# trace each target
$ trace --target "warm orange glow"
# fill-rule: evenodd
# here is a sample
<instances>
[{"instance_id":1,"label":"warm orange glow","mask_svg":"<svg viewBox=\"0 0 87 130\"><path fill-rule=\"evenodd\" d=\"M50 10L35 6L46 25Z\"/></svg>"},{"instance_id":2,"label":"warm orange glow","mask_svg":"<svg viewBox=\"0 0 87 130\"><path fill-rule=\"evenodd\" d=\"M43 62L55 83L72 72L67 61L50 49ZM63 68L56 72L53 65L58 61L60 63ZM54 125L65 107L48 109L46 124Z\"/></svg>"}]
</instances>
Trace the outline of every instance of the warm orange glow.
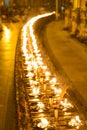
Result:
<instances>
[{"instance_id":1,"label":"warm orange glow","mask_svg":"<svg viewBox=\"0 0 87 130\"><path fill-rule=\"evenodd\" d=\"M47 14L39 15L35 17L34 17L27 22L23 28L23 33L22 37L23 39L22 44L23 42L22 47L24 62L25 62L24 65L25 70L27 70L27 74L26 74L29 84L30 89L29 92L34 96L34 100L38 99L39 101L37 105L38 110L40 113L41 114L40 117L46 117L44 113L44 108L47 105L49 105L50 109L55 107L58 103L58 108L61 106L62 106L63 113L67 108L72 108L73 106L66 98L62 101L59 100L61 100L64 95L65 90L66 88L64 87L63 89L62 84L59 88L60 83L57 82L57 76L50 72L50 69L45 64L43 56L40 51L39 49L40 49L37 43L36 36L35 38L33 26L36 21L41 18L52 14L53 13L49 13ZM74 126L78 129L81 123L79 116L74 117L76 118L71 119L69 123L67 123L71 126ZM36 125L41 128L45 128L47 127L49 123L47 119L43 118L39 118L42 120ZM32 40L31 41L29 45L29 41L28 43L27 32L27 28L29 28L29 38L30 36ZM58 109L57 109L54 112L56 120L57 119L59 115L58 114ZM49 98L46 101L49 101L48 104L44 103L43 105L43 103L45 100L42 99L46 96L45 95L47 96L46 99ZM66 112L64 116L66 115L70 115L71 113ZM75 3L75 7L77 3L76 4L77 0ZM43 94L44 96L40 95ZM52 95L50 96L48 95ZM63 96L61 96L62 94ZM43 113L41 113L42 111ZM52 96L53 95L53 98Z\"/></svg>"},{"instance_id":2,"label":"warm orange glow","mask_svg":"<svg viewBox=\"0 0 87 130\"><path fill-rule=\"evenodd\" d=\"M48 126L49 122L48 123L47 119L43 118L41 118L41 122L40 123L39 122L37 126L41 128L46 128Z\"/></svg>"},{"instance_id":3,"label":"warm orange glow","mask_svg":"<svg viewBox=\"0 0 87 130\"><path fill-rule=\"evenodd\" d=\"M11 32L9 28L7 28L4 24L3 28L4 32L4 39L7 43L8 42L11 36Z\"/></svg>"},{"instance_id":4,"label":"warm orange glow","mask_svg":"<svg viewBox=\"0 0 87 130\"><path fill-rule=\"evenodd\" d=\"M80 1L78 0L74 0L74 8L78 8L80 5Z\"/></svg>"},{"instance_id":5,"label":"warm orange glow","mask_svg":"<svg viewBox=\"0 0 87 130\"><path fill-rule=\"evenodd\" d=\"M79 128L82 124L80 119L79 116L76 116L72 118L69 123L70 126L75 127L78 129L79 129Z\"/></svg>"},{"instance_id":6,"label":"warm orange glow","mask_svg":"<svg viewBox=\"0 0 87 130\"><path fill-rule=\"evenodd\" d=\"M64 105L64 108L70 108L74 106L69 102L68 101L65 97L64 101L62 101L60 102L63 107Z\"/></svg>"},{"instance_id":7,"label":"warm orange glow","mask_svg":"<svg viewBox=\"0 0 87 130\"><path fill-rule=\"evenodd\" d=\"M34 96L38 96L39 94L39 88L34 88L32 89L33 93Z\"/></svg>"},{"instance_id":8,"label":"warm orange glow","mask_svg":"<svg viewBox=\"0 0 87 130\"><path fill-rule=\"evenodd\" d=\"M38 102L37 106L38 106L39 109L43 109L44 108L44 104L42 102Z\"/></svg>"}]
</instances>

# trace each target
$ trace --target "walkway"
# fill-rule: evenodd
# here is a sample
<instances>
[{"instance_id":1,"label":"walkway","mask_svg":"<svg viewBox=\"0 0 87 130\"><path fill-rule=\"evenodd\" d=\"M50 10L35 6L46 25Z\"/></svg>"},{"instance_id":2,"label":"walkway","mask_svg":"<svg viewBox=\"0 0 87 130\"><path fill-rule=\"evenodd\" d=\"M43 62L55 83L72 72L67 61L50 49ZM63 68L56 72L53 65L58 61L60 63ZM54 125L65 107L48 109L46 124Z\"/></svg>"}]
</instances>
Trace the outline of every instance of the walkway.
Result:
<instances>
[{"instance_id":1,"label":"walkway","mask_svg":"<svg viewBox=\"0 0 87 130\"><path fill-rule=\"evenodd\" d=\"M15 101L14 84L14 71L15 55L15 50L18 37L19 29L20 31L21 24L16 23L14 24L10 23L8 26L8 24L4 24L4 28L3 32L0 32L0 130L13 130L14 126L13 126L15 123Z\"/></svg>"},{"instance_id":2,"label":"walkway","mask_svg":"<svg viewBox=\"0 0 87 130\"><path fill-rule=\"evenodd\" d=\"M78 42L76 39L70 37L69 32L63 30L64 21L54 21L47 25L46 31L47 43L45 45L46 49L47 47L48 52L51 57L52 61L53 59L54 64L60 73L64 72L65 74L65 76L67 76L73 85L71 88L72 89L73 89L81 95L81 96L78 97L83 103L87 108L87 90L86 92L87 86L87 46ZM61 69L59 71L59 64ZM82 99L81 97L82 95Z\"/></svg>"}]
</instances>

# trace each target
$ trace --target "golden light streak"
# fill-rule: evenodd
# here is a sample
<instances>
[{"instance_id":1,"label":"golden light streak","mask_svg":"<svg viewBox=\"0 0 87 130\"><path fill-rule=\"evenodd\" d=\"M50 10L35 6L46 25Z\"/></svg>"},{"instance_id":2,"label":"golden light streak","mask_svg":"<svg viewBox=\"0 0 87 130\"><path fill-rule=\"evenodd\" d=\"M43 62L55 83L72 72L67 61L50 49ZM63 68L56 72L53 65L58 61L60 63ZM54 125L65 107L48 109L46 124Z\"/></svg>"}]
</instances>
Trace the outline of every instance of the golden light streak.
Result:
<instances>
[{"instance_id":1,"label":"golden light streak","mask_svg":"<svg viewBox=\"0 0 87 130\"><path fill-rule=\"evenodd\" d=\"M7 28L4 24L3 28L4 32L4 38L6 42L8 42L10 38L11 34L11 32L9 28Z\"/></svg>"},{"instance_id":2,"label":"golden light streak","mask_svg":"<svg viewBox=\"0 0 87 130\"><path fill-rule=\"evenodd\" d=\"M62 92L63 94L63 89L62 89L58 87L56 87L58 83L57 82L57 78L52 76L50 72L49 73L49 69L47 65L46 67L42 57L41 53L38 46L36 38L34 34L34 31L33 26L36 21L41 18L44 17L48 16L53 14L55 12L51 12L53 13L50 13L39 15L29 20L24 26L22 31L23 31L22 39L23 37L22 46L23 55L25 58L25 62L26 68L28 72L26 76L29 78L29 84L30 84L33 96L38 97L40 96L38 96L40 93L40 82L41 84L45 82L45 84L43 84L44 90L48 89L47 88L46 83L48 83L48 80L51 87L51 89L53 89L56 96L55 97L61 96ZM79 128L81 122L78 115L77 117L76 115L76 117L72 119L69 123L69 125L74 126L77 128ZM46 128L48 126L49 122L44 118L40 118L41 120L41 122L36 125L41 128ZM72 107L73 107L72 104L67 101L67 99L64 99L64 101L61 101L60 104L66 109ZM44 109L44 104L41 102L40 101L37 105L40 110L42 110L39 112L42 112L43 107ZM31 48L27 49L29 48L27 47L29 43L29 41L30 39L27 38L28 32L27 32L28 30L31 38L31 41L30 42ZM53 107L53 100L51 97L49 101L51 107L52 105ZM35 78L31 78L34 76L36 76ZM44 76L45 78L43 82L43 78ZM43 115L40 116L43 117L44 117L44 113ZM28 27L29 29L29 30L27 29ZM67 114L66 112L65 115ZM41 75L42 77L40 77ZM42 74L39 74L40 73ZM40 76L37 76L38 75Z\"/></svg>"}]
</instances>

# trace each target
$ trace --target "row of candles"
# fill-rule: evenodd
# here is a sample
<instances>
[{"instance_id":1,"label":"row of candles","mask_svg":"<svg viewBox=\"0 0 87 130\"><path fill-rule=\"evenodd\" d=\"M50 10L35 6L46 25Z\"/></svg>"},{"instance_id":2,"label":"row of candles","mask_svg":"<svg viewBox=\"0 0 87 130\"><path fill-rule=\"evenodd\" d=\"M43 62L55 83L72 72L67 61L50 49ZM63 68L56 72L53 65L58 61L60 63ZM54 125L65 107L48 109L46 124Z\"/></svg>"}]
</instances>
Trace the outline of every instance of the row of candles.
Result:
<instances>
[{"instance_id":1,"label":"row of candles","mask_svg":"<svg viewBox=\"0 0 87 130\"><path fill-rule=\"evenodd\" d=\"M73 108L74 106L69 102L67 98L63 98L64 94L63 95L63 90L62 83L59 83L56 74L52 74L50 70L45 62L46 58L45 60L44 55L42 58L42 54L40 49L38 49L39 47L36 38L34 34L34 31L33 26L36 21L41 18L46 17L55 13L56 12L51 12L53 13L50 13L39 15L35 17L34 17L27 22L24 26L22 30L22 49L24 60L24 70L28 71L27 72L27 74L25 76L29 84L29 88L27 92L30 100L30 98L31 94L33 97L33 99L39 99L37 103L37 106L39 110L39 112L43 112L45 105L43 101L39 96L41 93L43 98L47 96L48 94L48 100L47 100L50 107L50 109L54 109L54 111L54 116L57 121L58 119L59 110L60 106L62 106L64 111L65 111L69 108ZM68 123L69 126L74 127L78 129L81 125L82 124L79 116L77 115L72 118L71 119ZM49 126L49 122L44 116L40 117L40 122L36 125L41 128L46 128ZM54 103L56 99L56 108L55 110L54 108Z\"/></svg>"}]
</instances>

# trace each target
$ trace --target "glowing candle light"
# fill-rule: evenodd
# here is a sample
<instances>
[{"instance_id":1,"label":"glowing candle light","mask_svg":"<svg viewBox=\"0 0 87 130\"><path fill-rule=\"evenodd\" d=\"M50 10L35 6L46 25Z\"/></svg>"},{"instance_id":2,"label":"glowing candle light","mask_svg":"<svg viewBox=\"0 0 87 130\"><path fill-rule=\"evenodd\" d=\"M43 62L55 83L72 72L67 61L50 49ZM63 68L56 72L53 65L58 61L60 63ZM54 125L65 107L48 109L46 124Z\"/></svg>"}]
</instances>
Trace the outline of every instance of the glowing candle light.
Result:
<instances>
[{"instance_id":1,"label":"glowing candle light","mask_svg":"<svg viewBox=\"0 0 87 130\"><path fill-rule=\"evenodd\" d=\"M33 93L34 96L38 96L39 94L39 88L36 88L36 87L32 89Z\"/></svg>"},{"instance_id":2,"label":"glowing candle light","mask_svg":"<svg viewBox=\"0 0 87 130\"><path fill-rule=\"evenodd\" d=\"M62 89L60 88L56 89L58 88L54 88L54 93L55 91L56 96L60 96L62 92Z\"/></svg>"},{"instance_id":3,"label":"glowing candle light","mask_svg":"<svg viewBox=\"0 0 87 130\"><path fill-rule=\"evenodd\" d=\"M46 128L47 127L49 123L47 119L43 118L41 118L41 122L40 122L36 125L41 128Z\"/></svg>"},{"instance_id":4,"label":"glowing candle light","mask_svg":"<svg viewBox=\"0 0 87 130\"><path fill-rule=\"evenodd\" d=\"M46 81L50 81L49 80L51 73L47 71L45 73L46 78L45 79Z\"/></svg>"},{"instance_id":5,"label":"glowing candle light","mask_svg":"<svg viewBox=\"0 0 87 130\"><path fill-rule=\"evenodd\" d=\"M34 69L38 69L38 65L37 62L33 61L31 62L33 63L31 63L34 68Z\"/></svg>"},{"instance_id":6,"label":"glowing candle light","mask_svg":"<svg viewBox=\"0 0 87 130\"><path fill-rule=\"evenodd\" d=\"M62 106L66 107L64 108L70 108L74 106L70 103L69 103L67 99L65 97L64 101L62 101L60 102Z\"/></svg>"},{"instance_id":7,"label":"glowing candle light","mask_svg":"<svg viewBox=\"0 0 87 130\"><path fill-rule=\"evenodd\" d=\"M24 53L25 59L28 60L29 60L29 55L26 53ZM27 50L26 51L27 53Z\"/></svg>"},{"instance_id":8,"label":"glowing candle light","mask_svg":"<svg viewBox=\"0 0 87 130\"><path fill-rule=\"evenodd\" d=\"M42 58L40 57L35 58L37 59L37 62L42 61Z\"/></svg>"},{"instance_id":9,"label":"glowing candle light","mask_svg":"<svg viewBox=\"0 0 87 130\"><path fill-rule=\"evenodd\" d=\"M33 80L29 80L31 86L35 84L33 83L34 81Z\"/></svg>"},{"instance_id":10,"label":"glowing candle light","mask_svg":"<svg viewBox=\"0 0 87 130\"><path fill-rule=\"evenodd\" d=\"M47 69L47 66L42 66L42 69L45 70Z\"/></svg>"},{"instance_id":11,"label":"glowing candle light","mask_svg":"<svg viewBox=\"0 0 87 130\"><path fill-rule=\"evenodd\" d=\"M54 78L53 77L51 81L50 79L50 83L52 84L56 84L57 80L55 77Z\"/></svg>"},{"instance_id":12,"label":"glowing candle light","mask_svg":"<svg viewBox=\"0 0 87 130\"><path fill-rule=\"evenodd\" d=\"M44 104L42 102L38 102L38 104L37 105L40 110L41 113L44 108Z\"/></svg>"},{"instance_id":13,"label":"glowing candle light","mask_svg":"<svg viewBox=\"0 0 87 130\"><path fill-rule=\"evenodd\" d=\"M27 69L28 71L32 70L32 66L28 64Z\"/></svg>"},{"instance_id":14,"label":"glowing candle light","mask_svg":"<svg viewBox=\"0 0 87 130\"><path fill-rule=\"evenodd\" d=\"M50 72L46 71L45 74L45 76L50 76L52 74Z\"/></svg>"},{"instance_id":15,"label":"glowing candle light","mask_svg":"<svg viewBox=\"0 0 87 130\"><path fill-rule=\"evenodd\" d=\"M76 116L70 120L68 124L69 126L76 127L78 130L82 124L80 119L79 116Z\"/></svg>"},{"instance_id":16,"label":"glowing candle light","mask_svg":"<svg viewBox=\"0 0 87 130\"><path fill-rule=\"evenodd\" d=\"M9 28L7 28L4 24L3 28L4 32L3 36L4 34L4 39L7 43L8 42L11 36L11 32Z\"/></svg>"},{"instance_id":17,"label":"glowing candle light","mask_svg":"<svg viewBox=\"0 0 87 130\"><path fill-rule=\"evenodd\" d=\"M41 67L43 64L43 62L39 60L38 63Z\"/></svg>"},{"instance_id":18,"label":"glowing candle light","mask_svg":"<svg viewBox=\"0 0 87 130\"><path fill-rule=\"evenodd\" d=\"M29 72L28 73L26 76L29 77L33 77L35 75L33 73Z\"/></svg>"},{"instance_id":19,"label":"glowing candle light","mask_svg":"<svg viewBox=\"0 0 87 130\"><path fill-rule=\"evenodd\" d=\"M29 61L27 59L24 64L27 65L29 64Z\"/></svg>"},{"instance_id":20,"label":"glowing candle light","mask_svg":"<svg viewBox=\"0 0 87 130\"><path fill-rule=\"evenodd\" d=\"M49 77L47 77L46 76L45 81L49 81Z\"/></svg>"},{"instance_id":21,"label":"glowing candle light","mask_svg":"<svg viewBox=\"0 0 87 130\"><path fill-rule=\"evenodd\" d=\"M40 91L36 86L42 82L44 83L43 80L44 79L44 81L49 81L50 77L51 78L51 73L47 70L50 70L46 67L48 66L44 66L44 63L40 53L40 50L38 48L36 38L34 34L33 24L40 18L43 17L47 16L53 14L51 13L49 14L37 16L33 18L28 22L27 23L23 28L23 41L22 50L24 54L23 57L26 60L25 63L27 66L28 74L26 76L30 77L29 81L32 91L32 93L35 97L39 95ZM55 87L57 86L57 78L55 77L50 80L50 83L48 82L50 85L48 86L51 86L55 93L56 97L55 95L56 100L57 99L59 98L57 97L56 96L59 96L62 94L62 89L60 88ZM74 126L78 129L81 122L78 116L77 116L69 122L69 125ZM38 122L38 127L45 128L48 126L48 122L45 118L41 118L41 122L39 124ZM72 104L67 101L67 99L63 99L65 100L63 102L62 100L60 104L66 108L72 107ZM32 39L30 44L29 45L30 48L28 48L28 44L29 42L27 37L27 33L26 32L28 26L30 32L30 36ZM44 108L44 104L40 102L37 104L39 109L42 110ZM52 108L54 104L55 104L53 100L53 98L49 98L49 103ZM55 109L54 113L55 115L56 120L58 117L58 109ZM41 90L46 90L47 85L46 84L47 82L44 82L46 83L43 86L44 88ZM31 78L34 76L36 76L35 78ZM41 74L39 75L38 73L40 72ZM40 69L41 67L41 71ZM45 79L43 78L45 77ZM42 86L42 84L40 85ZM33 54L30 54L31 53Z\"/></svg>"}]
</instances>

